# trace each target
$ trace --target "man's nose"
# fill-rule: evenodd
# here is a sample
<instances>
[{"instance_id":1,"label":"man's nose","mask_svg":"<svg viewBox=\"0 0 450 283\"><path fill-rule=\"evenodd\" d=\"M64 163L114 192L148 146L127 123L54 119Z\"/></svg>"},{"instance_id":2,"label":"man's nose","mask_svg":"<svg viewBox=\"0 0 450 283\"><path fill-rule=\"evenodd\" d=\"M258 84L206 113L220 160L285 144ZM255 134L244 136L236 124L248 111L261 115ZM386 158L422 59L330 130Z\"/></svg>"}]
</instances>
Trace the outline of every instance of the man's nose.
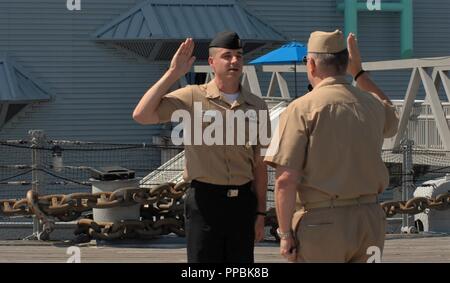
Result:
<instances>
[{"instance_id":1,"label":"man's nose","mask_svg":"<svg viewBox=\"0 0 450 283\"><path fill-rule=\"evenodd\" d=\"M239 62L239 60L237 56L233 56L231 62L234 63L234 64Z\"/></svg>"}]
</instances>

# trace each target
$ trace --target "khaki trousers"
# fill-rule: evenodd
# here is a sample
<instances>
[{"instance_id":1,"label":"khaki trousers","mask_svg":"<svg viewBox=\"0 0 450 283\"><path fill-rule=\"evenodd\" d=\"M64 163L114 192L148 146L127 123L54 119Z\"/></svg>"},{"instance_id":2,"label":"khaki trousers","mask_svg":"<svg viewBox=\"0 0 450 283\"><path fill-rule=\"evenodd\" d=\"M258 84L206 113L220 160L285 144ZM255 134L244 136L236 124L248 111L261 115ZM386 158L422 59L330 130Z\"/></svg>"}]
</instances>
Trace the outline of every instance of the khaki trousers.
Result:
<instances>
[{"instance_id":1,"label":"khaki trousers","mask_svg":"<svg viewBox=\"0 0 450 283\"><path fill-rule=\"evenodd\" d=\"M373 253L367 254L368 248L372 246L377 246L382 254L384 246L386 219L385 214L378 203L328 208L317 208L306 211L297 211L293 220L293 227L295 232L297 244L297 262L366 262Z\"/></svg>"}]
</instances>

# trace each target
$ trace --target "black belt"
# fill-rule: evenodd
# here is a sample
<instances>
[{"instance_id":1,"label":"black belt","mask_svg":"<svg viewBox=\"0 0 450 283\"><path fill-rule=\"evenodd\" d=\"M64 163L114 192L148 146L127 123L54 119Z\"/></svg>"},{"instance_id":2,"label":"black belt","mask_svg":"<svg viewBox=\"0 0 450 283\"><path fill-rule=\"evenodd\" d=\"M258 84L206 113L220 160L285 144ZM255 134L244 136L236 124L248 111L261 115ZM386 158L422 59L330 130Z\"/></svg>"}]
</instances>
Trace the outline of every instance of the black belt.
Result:
<instances>
[{"instance_id":1,"label":"black belt","mask_svg":"<svg viewBox=\"0 0 450 283\"><path fill-rule=\"evenodd\" d=\"M244 190L250 190L251 188L252 183L251 181L242 185L221 185L213 184L202 182L196 180L192 180L190 185L194 188L204 190L208 190L217 192L221 193L225 193L227 197L236 197L239 195L239 191Z\"/></svg>"}]
</instances>

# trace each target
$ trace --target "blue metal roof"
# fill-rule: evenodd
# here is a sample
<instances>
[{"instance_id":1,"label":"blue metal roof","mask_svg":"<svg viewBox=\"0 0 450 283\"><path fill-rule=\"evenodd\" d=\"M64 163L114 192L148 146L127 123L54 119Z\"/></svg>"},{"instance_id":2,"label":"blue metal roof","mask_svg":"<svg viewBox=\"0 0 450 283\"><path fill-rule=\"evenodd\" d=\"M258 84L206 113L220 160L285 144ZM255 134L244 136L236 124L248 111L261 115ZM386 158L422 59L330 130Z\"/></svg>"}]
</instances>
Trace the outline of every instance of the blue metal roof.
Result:
<instances>
[{"instance_id":1,"label":"blue metal roof","mask_svg":"<svg viewBox=\"0 0 450 283\"><path fill-rule=\"evenodd\" d=\"M183 39L187 37L191 37L195 39L210 39L218 32L225 30L232 30L237 32L243 41L249 40L268 41L285 41L286 37L256 17L240 5L234 0L223 0L219 1L215 0L204 1L194 0L166 0L162 1L150 0L139 4L117 18L103 27L94 34L95 38L102 41L115 40L171 39Z\"/></svg>"},{"instance_id":2,"label":"blue metal roof","mask_svg":"<svg viewBox=\"0 0 450 283\"><path fill-rule=\"evenodd\" d=\"M243 44L244 56L265 47L271 47L273 44L286 41L286 37L253 15L234 0L212 0L208 1L190 0L151 0L142 2L103 27L94 34L95 40L109 44L117 48L133 53L150 60L170 60L182 41L189 36L195 39L195 45L194 54L198 60L206 60L208 56L208 43L219 31L232 30L238 33Z\"/></svg>"},{"instance_id":3,"label":"blue metal roof","mask_svg":"<svg viewBox=\"0 0 450 283\"><path fill-rule=\"evenodd\" d=\"M7 56L0 56L0 103L8 103L13 104L33 102L50 100L51 96L50 92L44 85L36 79L31 77L24 69Z\"/></svg>"}]
</instances>

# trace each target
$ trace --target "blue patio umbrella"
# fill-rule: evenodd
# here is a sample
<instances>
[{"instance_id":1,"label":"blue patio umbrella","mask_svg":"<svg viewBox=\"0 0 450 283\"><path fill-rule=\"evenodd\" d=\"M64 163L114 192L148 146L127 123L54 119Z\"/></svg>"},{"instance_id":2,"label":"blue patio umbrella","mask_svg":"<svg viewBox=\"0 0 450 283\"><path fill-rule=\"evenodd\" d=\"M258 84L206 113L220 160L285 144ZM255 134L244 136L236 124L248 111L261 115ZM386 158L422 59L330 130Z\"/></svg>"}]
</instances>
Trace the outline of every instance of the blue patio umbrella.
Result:
<instances>
[{"instance_id":1,"label":"blue patio umbrella","mask_svg":"<svg viewBox=\"0 0 450 283\"><path fill-rule=\"evenodd\" d=\"M294 64L294 75L295 93L296 98L297 96L296 68L297 63L302 63L304 58L307 53L307 49L302 43L296 42L290 42L281 46L281 47L270 52L249 62L249 64L257 65L268 64Z\"/></svg>"}]
</instances>

